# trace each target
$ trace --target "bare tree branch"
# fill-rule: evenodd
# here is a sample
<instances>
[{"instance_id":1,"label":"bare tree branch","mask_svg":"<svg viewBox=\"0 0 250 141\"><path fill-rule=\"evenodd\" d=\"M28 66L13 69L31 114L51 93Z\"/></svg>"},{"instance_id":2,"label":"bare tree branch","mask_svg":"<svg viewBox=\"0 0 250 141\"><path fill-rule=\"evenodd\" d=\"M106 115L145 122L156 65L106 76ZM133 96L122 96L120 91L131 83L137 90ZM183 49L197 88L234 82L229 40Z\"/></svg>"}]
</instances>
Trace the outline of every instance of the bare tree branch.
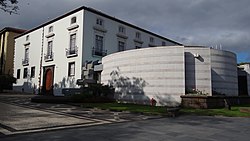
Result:
<instances>
[{"instance_id":1,"label":"bare tree branch","mask_svg":"<svg viewBox=\"0 0 250 141\"><path fill-rule=\"evenodd\" d=\"M17 6L18 0L0 0L0 9L4 11L5 12L9 13L10 14L18 14L19 7Z\"/></svg>"}]
</instances>

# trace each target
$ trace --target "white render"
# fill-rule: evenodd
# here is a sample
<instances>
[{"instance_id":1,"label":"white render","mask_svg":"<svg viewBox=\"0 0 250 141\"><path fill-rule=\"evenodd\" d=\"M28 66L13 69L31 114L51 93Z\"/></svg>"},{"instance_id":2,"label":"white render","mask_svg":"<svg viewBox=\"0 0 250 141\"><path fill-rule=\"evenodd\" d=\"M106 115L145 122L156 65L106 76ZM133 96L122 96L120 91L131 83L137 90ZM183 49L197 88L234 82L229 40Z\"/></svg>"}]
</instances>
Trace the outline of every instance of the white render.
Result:
<instances>
[{"instance_id":1,"label":"white render","mask_svg":"<svg viewBox=\"0 0 250 141\"><path fill-rule=\"evenodd\" d=\"M229 96L238 96L238 90L237 69L236 60L236 54L226 51L204 47L180 46L165 46L163 47L159 47L133 50L116 53L106 56L102 59L103 69L101 76L102 83L114 86L116 99L127 102L140 103L149 104L151 97L157 101L157 105L162 105L175 106L181 103L180 95L185 95L185 91L192 90L201 91L204 95L225 94Z\"/></svg>"},{"instance_id":2,"label":"white render","mask_svg":"<svg viewBox=\"0 0 250 141\"><path fill-rule=\"evenodd\" d=\"M225 94L229 96L238 96L238 85L237 68L236 55L232 52L215 49L210 48L198 47L194 47L185 47L186 77L186 89L195 89L203 92L203 93L211 95L216 92L220 94Z\"/></svg>"},{"instance_id":3,"label":"white render","mask_svg":"<svg viewBox=\"0 0 250 141\"><path fill-rule=\"evenodd\" d=\"M114 86L116 92L115 97L116 99L129 102L138 103L149 104L152 98L156 100L158 105L163 105L176 106L180 104L181 100L180 96L185 94L185 86L184 51L184 46L165 46L163 47L159 47L142 49L126 51L112 54L107 56L103 58L102 62L103 66L102 77L101 79L103 84L110 84Z\"/></svg>"},{"instance_id":4,"label":"white render","mask_svg":"<svg viewBox=\"0 0 250 141\"><path fill-rule=\"evenodd\" d=\"M86 61L92 61L101 60L103 56L92 55L92 50L95 45L95 36L100 35L104 37L103 50L108 54L118 52L118 41L122 41L125 42L125 50L135 49L135 47L140 42L142 48L148 47L149 45L160 46L164 40L166 45L181 45L178 43L140 28L102 13L93 9L84 7L81 7L77 9L50 21L47 22L15 38L15 47L14 70L14 77L17 77L17 70L20 69L20 77L14 85L14 90L21 91L22 89L26 92L38 93L39 88L44 88L46 74L48 70L52 70L52 80L53 94L57 96L63 96L62 91L63 88L77 88L76 80L83 78L83 72L82 70ZM70 36L76 33L76 40L75 45L77 48L77 54L70 57L66 57L66 49L68 49L70 45ZM23 65L22 60L24 57L25 45L29 45L29 55L28 57L29 61L28 65ZM47 54L48 42L53 41L52 45L53 59L51 59L51 55L47 56L47 60L45 62L45 57ZM74 76L68 76L69 64L69 63L74 62L75 70ZM104 24L101 28L96 23L96 19L102 19ZM119 33L118 29L120 25L125 28L125 33ZM24 72L24 68L28 68L28 74L27 78L23 78ZM31 67L35 67L35 76L31 78ZM136 32L140 32L141 36L139 40L135 38ZM72 17L76 17L76 23L71 24ZM154 43L150 43L150 37L154 37ZM50 26L53 26L53 31L49 32ZM29 36L29 40L25 41L27 36ZM42 62L40 62L42 58Z\"/></svg>"}]
</instances>

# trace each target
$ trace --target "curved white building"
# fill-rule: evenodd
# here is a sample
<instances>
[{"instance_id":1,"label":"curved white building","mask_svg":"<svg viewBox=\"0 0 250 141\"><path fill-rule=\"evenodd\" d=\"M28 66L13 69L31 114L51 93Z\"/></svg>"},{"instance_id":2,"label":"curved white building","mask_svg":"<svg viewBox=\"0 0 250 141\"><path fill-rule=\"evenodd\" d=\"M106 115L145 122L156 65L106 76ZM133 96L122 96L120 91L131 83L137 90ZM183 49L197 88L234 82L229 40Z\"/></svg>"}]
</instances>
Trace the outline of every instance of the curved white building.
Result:
<instances>
[{"instance_id":1,"label":"curved white building","mask_svg":"<svg viewBox=\"0 0 250 141\"><path fill-rule=\"evenodd\" d=\"M115 95L116 99L129 102L149 104L152 98L156 100L158 105L162 105L175 106L181 103L181 99L180 96L185 94L185 91L190 90L200 91L204 94L210 95L215 94L238 95L237 75L236 54L226 51L213 49L209 48L201 47L168 46L163 47L159 47L140 49L121 52L112 54L107 56L102 59L103 68L102 75L102 83L113 85L115 88L116 93Z\"/></svg>"}]
</instances>

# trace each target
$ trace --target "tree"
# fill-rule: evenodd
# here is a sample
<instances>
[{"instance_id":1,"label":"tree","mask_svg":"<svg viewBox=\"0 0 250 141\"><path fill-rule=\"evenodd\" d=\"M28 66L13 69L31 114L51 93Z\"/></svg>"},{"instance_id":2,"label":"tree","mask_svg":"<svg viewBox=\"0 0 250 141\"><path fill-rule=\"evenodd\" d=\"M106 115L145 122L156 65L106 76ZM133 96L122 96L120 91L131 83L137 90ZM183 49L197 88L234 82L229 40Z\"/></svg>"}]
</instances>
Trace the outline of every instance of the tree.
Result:
<instances>
[{"instance_id":1,"label":"tree","mask_svg":"<svg viewBox=\"0 0 250 141\"><path fill-rule=\"evenodd\" d=\"M0 9L4 11L4 12L8 12L10 14L15 13L13 14L17 14L17 12L19 9L17 5L18 1L19 0L0 0Z\"/></svg>"}]
</instances>

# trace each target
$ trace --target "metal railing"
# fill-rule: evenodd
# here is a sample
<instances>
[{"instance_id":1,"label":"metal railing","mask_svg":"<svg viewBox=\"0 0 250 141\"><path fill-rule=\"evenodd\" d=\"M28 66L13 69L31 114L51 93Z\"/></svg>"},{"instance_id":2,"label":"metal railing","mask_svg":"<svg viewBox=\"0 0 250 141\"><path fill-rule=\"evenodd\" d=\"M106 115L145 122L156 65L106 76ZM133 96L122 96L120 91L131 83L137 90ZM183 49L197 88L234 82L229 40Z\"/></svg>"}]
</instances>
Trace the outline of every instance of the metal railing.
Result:
<instances>
[{"instance_id":1,"label":"metal railing","mask_svg":"<svg viewBox=\"0 0 250 141\"><path fill-rule=\"evenodd\" d=\"M44 60L47 61L52 61L54 58L54 53L52 52L48 54L45 54L44 56Z\"/></svg>"},{"instance_id":2,"label":"metal railing","mask_svg":"<svg viewBox=\"0 0 250 141\"><path fill-rule=\"evenodd\" d=\"M25 65L23 66L28 65L29 65L29 58L26 58L22 59L22 65Z\"/></svg>"},{"instance_id":3,"label":"metal railing","mask_svg":"<svg viewBox=\"0 0 250 141\"><path fill-rule=\"evenodd\" d=\"M66 55L67 57L76 56L78 55L78 47L76 46L71 48L66 48Z\"/></svg>"},{"instance_id":4,"label":"metal railing","mask_svg":"<svg viewBox=\"0 0 250 141\"><path fill-rule=\"evenodd\" d=\"M107 54L107 50L105 50L93 47L92 50L92 55L99 56L106 56Z\"/></svg>"}]
</instances>

